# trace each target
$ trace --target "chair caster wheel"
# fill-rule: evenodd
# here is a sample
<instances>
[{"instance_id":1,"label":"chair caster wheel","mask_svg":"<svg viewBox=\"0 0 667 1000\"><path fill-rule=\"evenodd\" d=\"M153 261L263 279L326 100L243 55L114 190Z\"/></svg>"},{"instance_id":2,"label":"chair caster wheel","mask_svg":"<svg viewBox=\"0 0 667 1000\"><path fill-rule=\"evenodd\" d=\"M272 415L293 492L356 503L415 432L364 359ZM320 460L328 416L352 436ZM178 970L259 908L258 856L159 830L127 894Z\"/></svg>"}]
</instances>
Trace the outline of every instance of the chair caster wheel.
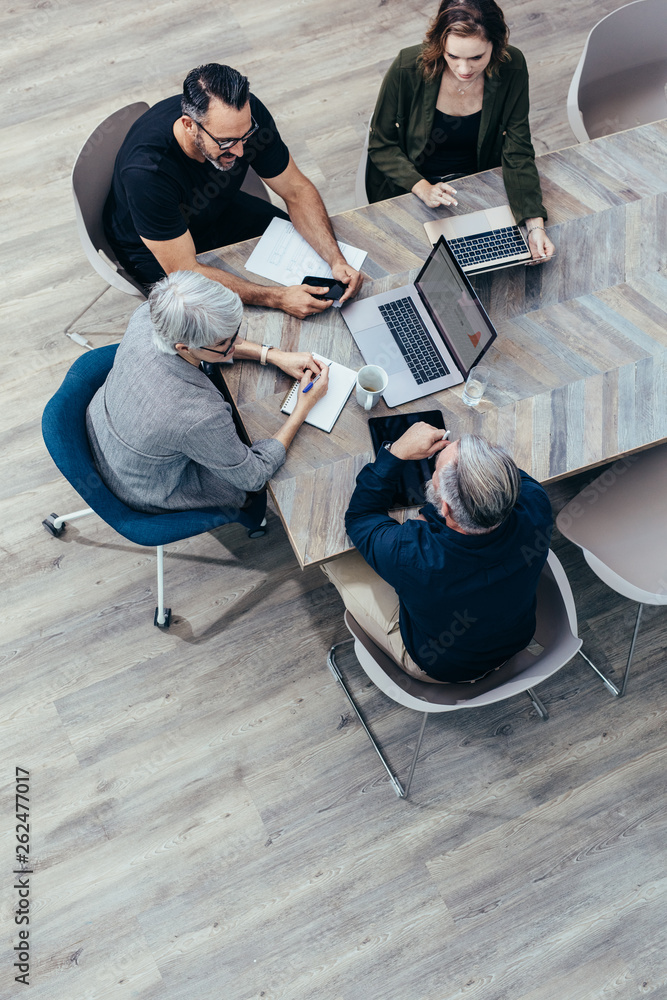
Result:
<instances>
[{"instance_id":1,"label":"chair caster wheel","mask_svg":"<svg viewBox=\"0 0 667 1000\"><path fill-rule=\"evenodd\" d=\"M163 629L169 628L171 619L171 609L166 607L164 610L165 620L161 625L158 621L158 612L159 610L156 606L154 617L154 626Z\"/></svg>"},{"instance_id":2,"label":"chair caster wheel","mask_svg":"<svg viewBox=\"0 0 667 1000\"><path fill-rule=\"evenodd\" d=\"M65 526L65 522L59 527L55 527L54 521L58 518L57 514L53 513L42 522L42 524L47 531L54 537L60 537L64 530Z\"/></svg>"}]
</instances>

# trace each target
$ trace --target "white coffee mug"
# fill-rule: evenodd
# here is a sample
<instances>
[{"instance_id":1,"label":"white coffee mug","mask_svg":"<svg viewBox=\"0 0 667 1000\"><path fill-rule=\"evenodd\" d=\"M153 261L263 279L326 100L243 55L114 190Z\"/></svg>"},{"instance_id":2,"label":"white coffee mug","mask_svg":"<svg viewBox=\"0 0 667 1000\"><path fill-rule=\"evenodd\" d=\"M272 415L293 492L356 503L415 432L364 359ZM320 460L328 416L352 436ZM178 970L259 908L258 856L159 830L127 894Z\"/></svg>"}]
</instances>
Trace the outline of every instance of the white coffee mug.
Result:
<instances>
[{"instance_id":1,"label":"white coffee mug","mask_svg":"<svg viewBox=\"0 0 667 1000\"><path fill-rule=\"evenodd\" d=\"M381 367L374 365L366 365L357 373L356 394L357 401L367 412L377 403L388 384L388 375Z\"/></svg>"}]
</instances>

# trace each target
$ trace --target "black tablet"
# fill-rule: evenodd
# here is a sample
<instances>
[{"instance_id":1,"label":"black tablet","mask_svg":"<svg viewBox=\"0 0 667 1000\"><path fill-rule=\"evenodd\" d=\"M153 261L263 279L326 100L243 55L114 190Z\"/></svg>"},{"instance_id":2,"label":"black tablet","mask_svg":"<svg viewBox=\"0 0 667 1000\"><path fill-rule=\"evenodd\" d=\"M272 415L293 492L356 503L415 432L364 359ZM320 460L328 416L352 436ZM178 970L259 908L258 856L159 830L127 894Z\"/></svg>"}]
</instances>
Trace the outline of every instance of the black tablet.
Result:
<instances>
[{"instance_id":1,"label":"black tablet","mask_svg":"<svg viewBox=\"0 0 667 1000\"><path fill-rule=\"evenodd\" d=\"M413 424L422 421L445 431L444 419L441 410L429 411L372 418L367 421L376 457L385 443L393 443ZM438 453L429 459L404 462L403 472L397 484L397 490L391 505L391 509L418 506L425 504L424 484L432 478Z\"/></svg>"}]
</instances>

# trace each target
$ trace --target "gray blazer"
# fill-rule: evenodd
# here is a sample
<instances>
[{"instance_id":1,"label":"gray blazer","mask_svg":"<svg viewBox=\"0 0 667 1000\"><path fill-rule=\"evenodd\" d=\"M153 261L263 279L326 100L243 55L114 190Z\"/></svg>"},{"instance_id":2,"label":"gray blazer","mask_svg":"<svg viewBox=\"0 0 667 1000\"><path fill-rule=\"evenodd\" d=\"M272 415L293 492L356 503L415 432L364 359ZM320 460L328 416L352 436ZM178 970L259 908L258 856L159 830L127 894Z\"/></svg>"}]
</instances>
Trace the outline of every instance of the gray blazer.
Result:
<instances>
[{"instance_id":1,"label":"gray blazer","mask_svg":"<svg viewBox=\"0 0 667 1000\"><path fill-rule=\"evenodd\" d=\"M179 356L162 354L154 347L148 304L144 303L133 313L106 382L95 395L87 410L87 431L95 462L104 483L119 499L135 510L151 513L207 507L237 508L245 504L247 491L259 491L285 460L285 447L276 439L260 440L249 449L238 436L229 406L205 374Z\"/></svg>"}]
</instances>

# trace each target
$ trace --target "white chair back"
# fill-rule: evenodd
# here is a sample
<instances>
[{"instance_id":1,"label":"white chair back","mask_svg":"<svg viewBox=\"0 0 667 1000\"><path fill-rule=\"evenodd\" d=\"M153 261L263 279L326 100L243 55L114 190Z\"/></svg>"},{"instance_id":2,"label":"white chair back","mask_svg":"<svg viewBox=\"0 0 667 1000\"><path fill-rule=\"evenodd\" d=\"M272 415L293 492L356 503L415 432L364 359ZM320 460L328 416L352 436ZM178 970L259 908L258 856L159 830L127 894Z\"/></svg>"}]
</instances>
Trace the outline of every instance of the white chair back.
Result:
<instances>
[{"instance_id":1,"label":"white chair back","mask_svg":"<svg viewBox=\"0 0 667 1000\"><path fill-rule=\"evenodd\" d=\"M110 188L116 156L130 128L138 118L150 108L145 102L137 102L116 111L102 122L89 137L77 157L72 173L72 185L78 232L84 252L95 271L112 286L134 296L145 297L142 286L120 267L105 235L103 224L103 210ZM116 265L116 269L99 255L100 250Z\"/></svg>"},{"instance_id":2,"label":"white chair back","mask_svg":"<svg viewBox=\"0 0 667 1000\"><path fill-rule=\"evenodd\" d=\"M568 120L578 141L582 142L667 117L667 98L664 91L667 78L667 3L663 0L635 0L604 17L590 32L569 89L567 104Z\"/></svg>"}]
</instances>

